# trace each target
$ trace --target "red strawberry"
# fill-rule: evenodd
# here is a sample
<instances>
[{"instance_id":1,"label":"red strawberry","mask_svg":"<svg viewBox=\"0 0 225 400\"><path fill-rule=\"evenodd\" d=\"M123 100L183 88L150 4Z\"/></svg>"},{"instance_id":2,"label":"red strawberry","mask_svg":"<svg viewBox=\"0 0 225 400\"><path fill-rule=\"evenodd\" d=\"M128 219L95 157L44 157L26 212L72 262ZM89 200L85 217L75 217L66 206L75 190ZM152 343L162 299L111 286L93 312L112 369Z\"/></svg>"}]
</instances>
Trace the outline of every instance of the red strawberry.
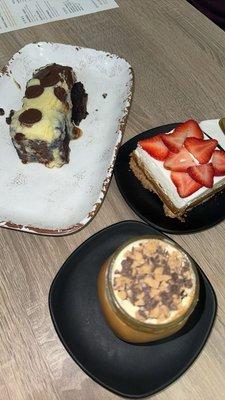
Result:
<instances>
[{"instance_id":1,"label":"red strawberry","mask_svg":"<svg viewBox=\"0 0 225 400\"><path fill-rule=\"evenodd\" d=\"M211 157L218 143L218 141L214 139L204 140L192 137L187 137L184 143L184 144L188 151L198 160L200 164L207 164Z\"/></svg>"},{"instance_id":2,"label":"red strawberry","mask_svg":"<svg viewBox=\"0 0 225 400\"><path fill-rule=\"evenodd\" d=\"M164 162L164 166L165 168L173 171L182 172L186 172L187 168L192 166L196 164L195 162L188 151L184 148L183 148L179 151L180 152L175 154L170 152Z\"/></svg>"},{"instance_id":3,"label":"red strawberry","mask_svg":"<svg viewBox=\"0 0 225 400\"><path fill-rule=\"evenodd\" d=\"M187 171L191 178L195 180L197 182L206 187L211 188L213 187L214 169L212 163L208 163L210 164L198 165L192 166L187 169Z\"/></svg>"},{"instance_id":4,"label":"red strawberry","mask_svg":"<svg viewBox=\"0 0 225 400\"><path fill-rule=\"evenodd\" d=\"M162 135L156 135L154 137L142 140L138 142L141 147L146 151L153 157L158 160L163 161L167 156L169 152L167 147L165 145L162 140Z\"/></svg>"},{"instance_id":5,"label":"red strawberry","mask_svg":"<svg viewBox=\"0 0 225 400\"><path fill-rule=\"evenodd\" d=\"M182 198L188 197L202 187L202 185L193 180L188 173L184 172L176 172L172 171L171 174L171 179L175 186L176 186L178 194Z\"/></svg>"},{"instance_id":6,"label":"red strawberry","mask_svg":"<svg viewBox=\"0 0 225 400\"><path fill-rule=\"evenodd\" d=\"M186 134L186 137L195 137L201 139L205 138L204 137L204 135L198 123L194 120L187 120L187 121L183 123L176 127L174 132L181 132Z\"/></svg>"},{"instance_id":7,"label":"red strawberry","mask_svg":"<svg viewBox=\"0 0 225 400\"><path fill-rule=\"evenodd\" d=\"M212 164L214 168L214 175L216 176L220 176L225 175L225 151L221 150L216 150L213 152L212 159Z\"/></svg>"},{"instance_id":8,"label":"red strawberry","mask_svg":"<svg viewBox=\"0 0 225 400\"><path fill-rule=\"evenodd\" d=\"M184 142L186 138L186 133L184 132L176 132L174 131L173 133L167 134L162 135L162 139L164 143L170 151L174 153L178 153L182 147Z\"/></svg>"},{"instance_id":9,"label":"red strawberry","mask_svg":"<svg viewBox=\"0 0 225 400\"><path fill-rule=\"evenodd\" d=\"M168 134L164 134L162 137L163 143L167 146L169 150L175 153L179 152L182 147L184 142L187 137L194 137L198 138L203 139L204 136L197 122L193 120L189 120L177 126L172 133Z\"/></svg>"}]
</instances>

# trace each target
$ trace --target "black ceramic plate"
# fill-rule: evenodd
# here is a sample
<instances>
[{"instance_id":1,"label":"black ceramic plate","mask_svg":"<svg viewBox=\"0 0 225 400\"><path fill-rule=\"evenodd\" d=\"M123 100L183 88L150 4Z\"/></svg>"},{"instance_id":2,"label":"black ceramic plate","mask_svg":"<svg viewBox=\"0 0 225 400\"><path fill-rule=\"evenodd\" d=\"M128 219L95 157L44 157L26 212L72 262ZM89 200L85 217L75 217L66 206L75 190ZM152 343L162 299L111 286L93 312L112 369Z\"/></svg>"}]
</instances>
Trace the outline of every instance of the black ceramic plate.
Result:
<instances>
[{"instance_id":1,"label":"black ceramic plate","mask_svg":"<svg viewBox=\"0 0 225 400\"><path fill-rule=\"evenodd\" d=\"M178 233L189 233L203 230L213 226L222 221L225 217L225 190L220 192L210 199L188 212L184 223L176 219L166 217L163 210L163 204L157 195L145 189L132 172L129 167L129 161L131 152L136 148L138 141L154 135L172 130L177 124L171 124L152 129L138 135L127 142L121 147L118 153L114 172L117 184L120 191L125 200L135 213L146 222L156 228L165 232L177 234Z\"/></svg>"},{"instance_id":2,"label":"black ceramic plate","mask_svg":"<svg viewBox=\"0 0 225 400\"><path fill-rule=\"evenodd\" d=\"M60 339L71 356L84 371L97 382L108 389L122 396L133 398L141 398L155 393L164 388L177 379L193 362L203 347L210 333L216 313L216 298L212 286L199 267L200 281L200 299L195 310L183 329L177 334L164 341L145 345L139 345L129 344L117 338L111 331L105 321L100 309L96 286L98 273L103 262L114 250L124 242L138 235L155 234L163 235L142 222L125 221L108 227L91 237L72 253L55 277L50 290L49 299L50 310L53 322Z\"/></svg>"}]
</instances>

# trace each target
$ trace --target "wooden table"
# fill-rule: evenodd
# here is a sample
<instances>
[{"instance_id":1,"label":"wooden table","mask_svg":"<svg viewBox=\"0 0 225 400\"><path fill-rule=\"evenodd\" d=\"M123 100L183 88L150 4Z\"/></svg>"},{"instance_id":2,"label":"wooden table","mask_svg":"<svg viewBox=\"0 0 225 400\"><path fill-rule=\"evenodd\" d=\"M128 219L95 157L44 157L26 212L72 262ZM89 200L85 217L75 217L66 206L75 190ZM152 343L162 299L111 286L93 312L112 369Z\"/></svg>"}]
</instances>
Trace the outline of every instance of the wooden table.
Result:
<instances>
[{"instance_id":1,"label":"wooden table","mask_svg":"<svg viewBox=\"0 0 225 400\"><path fill-rule=\"evenodd\" d=\"M33 41L56 41L101 49L117 53L128 60L133 67L135 75L135 93L125 135L125 140L149 128L172 122L184 120L192 117L201 120L225 116L225 33L184 0L134 0L118 0L120 8L104 12L0 35L0 64L2 65L19 49L27 43ZM0 400L110 400L119 397L107 391L87 377L83 372L72 360L64 349L57 336L52 325L48 309L48 292L52 279L64 261L75 248L92 234L112 223L127 219L138 219L124 202L113 179L104 203L96 217L85 229L78 233L67 237L44 237L2 229L0 232ZM189 235L171 236L189 252L202 267L214 286L218 300L218 315L212 334L200 356L191 368L175 383L153 398L160 400L223 400L225 395L225 381L224 377L225 363L225 301L224 288L225 278L224 259L225 239L223 222L216 227L204 232Z\"/></svg>"}]
</instances>

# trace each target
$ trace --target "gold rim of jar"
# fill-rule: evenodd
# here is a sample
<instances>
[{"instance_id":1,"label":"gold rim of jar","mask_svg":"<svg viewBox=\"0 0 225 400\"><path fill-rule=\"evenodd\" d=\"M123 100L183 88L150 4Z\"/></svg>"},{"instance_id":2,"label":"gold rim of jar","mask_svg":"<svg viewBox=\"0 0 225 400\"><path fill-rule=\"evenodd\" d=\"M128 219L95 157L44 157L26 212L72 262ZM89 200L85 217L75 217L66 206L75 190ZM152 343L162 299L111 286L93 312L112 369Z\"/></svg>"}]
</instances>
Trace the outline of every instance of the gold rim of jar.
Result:
<instances>
[{"instance_id":1,"label":"gold rim of jar","mask_svg":"<svg viewBox=\"0 0 225 400\"><path fill-rule=\"evenodd\" d=\"M153 329L160 331L177 325L185 320L187 320L192 313L198 301L199 291L199 277L195 262L179 245L168 238L158 235L146 235L144 236L138 236L126 242L115 251L112 256L108 260L109 263L107 267L106 276L106 287L105 289L106 295L110 304L113 308L116 313L120 315L127 324L133 328L135 324L135 329L143 331L148 332ZM154 324L152 323L145 323L136 319L128 314L120 305L115 297L114 290L112 286L112 270L116 259L120 252L131 243L146 239L148 240L155 239L160 240L169 244L176 248L187 257L190 262L192 268L195 276L195 289L192 301L186 312L172 321L165 323Z\"/></svg>"}]
</instances>

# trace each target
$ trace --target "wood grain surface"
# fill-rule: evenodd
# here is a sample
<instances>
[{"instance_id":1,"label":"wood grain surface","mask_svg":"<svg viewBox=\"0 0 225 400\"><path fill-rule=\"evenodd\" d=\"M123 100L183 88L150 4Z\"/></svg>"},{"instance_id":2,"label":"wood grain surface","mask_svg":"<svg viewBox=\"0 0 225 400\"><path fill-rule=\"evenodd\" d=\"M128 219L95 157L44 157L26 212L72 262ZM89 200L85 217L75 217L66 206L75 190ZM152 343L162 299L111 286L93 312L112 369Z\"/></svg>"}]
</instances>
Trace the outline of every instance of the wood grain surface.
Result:
<instances>
[{"instance_id":1,"label":"wood grain surface","mask_svg":"<svg viewBox=\"0 0 225 400\"><path fill-rule=\"evenodd\" d=\"M31 41L52 41L74 44L114 52L127 59L133 67L135 76L135 91L131 110L126 129L125 140L149 128L190 118L201 120L225 116L225 33L184 0L125 0L117 0L120 8L108 11L40 26L0 35L0 65L4 65L12 54ZM138 219L124 202L113 179L104 203L94 220L79 233L65 237L43 237L4 229L0 229L0 400L111 400L119 397L107 391L87 377L83 372L72 360L64 349L55 332L50 317L48 307L48 291L53 278L64 261L76 247L95 232L115 222L128 219ZM225 294L224 290L225 276L224 260L225 250L225 221L217 226L204 232L189 235L171 236L191 254L201 266L215 288L218 300L218 316L212 333L203 351L192 367L176 382L164 391L153 397L158 400L221 400L225 398Z\"/></svg>"}]
</instances>

